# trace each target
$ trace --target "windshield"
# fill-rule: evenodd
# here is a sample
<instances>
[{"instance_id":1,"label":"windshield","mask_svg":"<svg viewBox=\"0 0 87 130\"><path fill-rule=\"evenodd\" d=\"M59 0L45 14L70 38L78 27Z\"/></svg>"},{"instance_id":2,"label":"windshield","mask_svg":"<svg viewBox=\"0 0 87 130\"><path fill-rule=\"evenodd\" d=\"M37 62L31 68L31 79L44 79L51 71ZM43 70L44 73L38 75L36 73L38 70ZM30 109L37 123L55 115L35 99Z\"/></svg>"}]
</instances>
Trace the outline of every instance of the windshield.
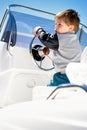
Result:
<instances>
[{"instance_id":1,"label":"windshield","mask_svg":"<svg viewBox=\"0 0 87 130\"><path fill-rule=\"evenodd\" d=\"M34 27L39 26L40 26L46 30L47 31L51 33L54 33L54 18L55 14L53 14L43 11L35 9L32 8L19 5L10 5L9 8L10 9L6 11L1 24L0 29L1 31L0 38L1 36L0 40L8 43L10 39L10 45L14 46L16 44L18 45L20 43L24 43L29 44L29 43L31 40L33 36L33 31ZM87 45L86 41L87 37L87 27L82 24L80 24L80 27L78 33L78 37L80 41L82 48L83 48ZM5 26L3 26L4 24L2 23L5 23ZM6 24L5 22L6 20ZM7 17L8 16L10 17Z\"/></svg>"}]
</instances>

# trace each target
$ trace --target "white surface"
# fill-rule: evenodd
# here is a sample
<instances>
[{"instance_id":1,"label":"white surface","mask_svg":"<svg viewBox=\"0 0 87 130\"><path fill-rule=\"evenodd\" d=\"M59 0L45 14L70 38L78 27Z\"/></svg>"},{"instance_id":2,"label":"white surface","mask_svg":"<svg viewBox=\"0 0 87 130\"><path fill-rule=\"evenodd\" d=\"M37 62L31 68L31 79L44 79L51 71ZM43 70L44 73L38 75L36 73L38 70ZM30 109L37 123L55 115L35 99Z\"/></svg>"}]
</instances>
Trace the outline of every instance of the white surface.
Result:
<instances>
[{"instance_id":1,"label":"white surface","mask_svg":"<svg viewBox=\"0 0 87 130\"><path fill-rule=\"evenodd\" d=\"M78 95L72 98L55 100L41 101L31 101L17 104L6 107L0 110L0 129L3 130L50 130L48 129L53 130L63 130L67 129L72 130L86 130L87 128L87 94L85 95L86 94L82 95L83 94L79 95Z\"/></svg>"},{"instance_id":2,"label":"white surface","mask_svg":"<svg viewBox=\"0 0 87 130\"><path fill-rule=\"evenodd\" d=\"M18 102L22 102L30 100L32 100L32 91L33 87L38 86L46 86L50 81L51 75L51 71L44 71L38 68L38 67L34 62L30 53L29 52L29 47L25 47L17 46L10 48L11 55L7 50L6 48L8 43L0 42L0 107Z\"/></svg>"},{"instance_id":3,"label":"white surface","mask_svg":"<svg viewBox=\"0 0 87 130\"><path fill-rule=\"evenodd\" d=\"M71 83L82 85L87 85L87 46L86 46L83 51L81 57L81 61L78 63L73 62L68 64L66 69L66 73Z\"/></svg>"},{"instance_id":4,"label":"white surface","mask_svg":"<svg viewBox=\"0 0 87 130\"><path fill-rule=\"evenodd\" d=\"M0 107L11 104L19 102L22 102L32 100L32 91L35 86L39 86L41 85L46 87L47 83L49 82L50 76L43 71L30 70L24 69L20 69L12 68L14 69L10 69L1 73L0 76Z\"/></svg>"},{"instance_id":5,"label":"white surface","mask_svg":"<svg viewBox=\"0 0 87 130\"><path fill-rule=\"evenodd\" d=\"M87 85L87 64L85 63L69 63L66 69L66 72L69 79L71 83L82 85Z\"/></svg>"}]
</instances>

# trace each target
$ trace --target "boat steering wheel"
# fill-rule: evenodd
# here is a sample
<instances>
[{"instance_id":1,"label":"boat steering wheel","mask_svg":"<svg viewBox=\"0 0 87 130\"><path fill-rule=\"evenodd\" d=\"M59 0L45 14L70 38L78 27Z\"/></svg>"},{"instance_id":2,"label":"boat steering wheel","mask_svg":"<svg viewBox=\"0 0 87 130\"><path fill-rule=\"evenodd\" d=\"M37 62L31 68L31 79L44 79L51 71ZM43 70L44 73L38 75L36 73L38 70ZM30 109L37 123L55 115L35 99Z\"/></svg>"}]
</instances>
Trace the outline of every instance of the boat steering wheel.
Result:
<instances>
[{"instance_id":1,"label":"boat steering wheel","mask_svg":"<svg viewBox=\"0 0 87 130\"><path fill-rule=\"evenodd\" d=\"M35 37L32 38L34 39L32 39L29 47L30 51L30 53L31 53L34 60L37 66L41 69L45 71L48 71L54 69L54 67L52 57L52 50L51 50L43 45L39 43L41 42L40 41L35 43Z\"/></svg>"}]
</instances>

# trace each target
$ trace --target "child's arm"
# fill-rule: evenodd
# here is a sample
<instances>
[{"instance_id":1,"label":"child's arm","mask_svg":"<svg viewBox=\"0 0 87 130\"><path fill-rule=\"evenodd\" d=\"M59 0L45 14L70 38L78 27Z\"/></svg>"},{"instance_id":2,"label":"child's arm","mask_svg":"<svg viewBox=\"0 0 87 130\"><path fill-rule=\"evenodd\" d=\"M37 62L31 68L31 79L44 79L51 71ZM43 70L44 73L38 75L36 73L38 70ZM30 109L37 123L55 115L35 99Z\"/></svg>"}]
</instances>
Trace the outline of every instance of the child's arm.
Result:
<instances>
[{"instance_id":1,"label":"child's arm","mask_svg":"<svg viewBox=\"0 0 87 130\"><path fill-rule=\"evenodd\" d=\"M56 33L52 35L53 34L48 33L40 27L38 27L34 29L34 35L39 38L40 41L47 47L54 50L58 50L59 44L58 37Z\"/></svg>"}]
</instances>

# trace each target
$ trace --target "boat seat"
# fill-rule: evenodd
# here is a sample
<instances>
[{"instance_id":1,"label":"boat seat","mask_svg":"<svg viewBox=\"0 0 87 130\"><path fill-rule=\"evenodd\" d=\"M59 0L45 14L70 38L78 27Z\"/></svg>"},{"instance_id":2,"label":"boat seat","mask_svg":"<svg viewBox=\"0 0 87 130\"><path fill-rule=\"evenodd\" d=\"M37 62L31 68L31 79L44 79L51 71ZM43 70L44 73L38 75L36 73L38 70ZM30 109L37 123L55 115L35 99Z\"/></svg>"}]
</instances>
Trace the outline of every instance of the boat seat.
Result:
<instances>
[{"instance_id":1,"label":"boat seat","mask_svg":"<svg viewBox=\"0 0 87 130\"><path fill-rule=\"evenodd\" d=\"M81 60L80 63L73 62L68 64L66 68L66 73L71 83L82 85L87 85L87 46L86 46L83 51L81 56Z\"/></svg>"}]
</instances>

